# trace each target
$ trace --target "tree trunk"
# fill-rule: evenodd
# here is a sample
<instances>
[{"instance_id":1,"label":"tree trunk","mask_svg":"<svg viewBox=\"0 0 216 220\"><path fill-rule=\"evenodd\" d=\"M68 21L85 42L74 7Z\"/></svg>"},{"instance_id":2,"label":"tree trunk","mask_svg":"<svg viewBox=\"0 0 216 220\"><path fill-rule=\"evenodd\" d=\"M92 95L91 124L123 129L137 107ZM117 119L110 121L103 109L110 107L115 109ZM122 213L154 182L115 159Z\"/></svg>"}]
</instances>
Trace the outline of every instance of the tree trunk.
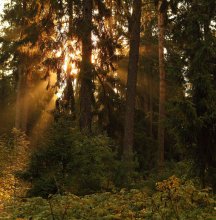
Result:
<instances>
[{"instance_id":1,"label":"tree trunk","mask_svg":"<svg viewBox=\"0 0 216 220\"><path fill-rule=\"evenodd\" d=\"M22 91L21 92L22 84L22 72L21 67L18 67L18 78L17 91L16 104L16 108L15 123L15 127L16 129L20 129L21 127L21 105L22 107L21 103Z\"/></svg>"},{"instance_id":2,"label":"tree trunk","mask_svg":"<svg viewBox=\"0 0 216 220\"><path fill-rule=\"evenodd\" d=\"M73 81L73 77L72 77L70 72L67 70L66 90L66 97L68 104L69 110L70 112L73 116L75 119L75 103L74 90L72 82ZM69 35L69 39L72 38L73 19L73 0L68 0L68 7L69 25L69 29L68 31Z\"/></svg>"},{"instance_id":3,"label":"tree trunk","mask_svg":"<svg viewBox=\"0 0 216 220\"><path fill-rule=\"evenodd\" d=\"M23 92L22 109L22 113L21 130L24 131L26 133L28 133L28 127L27 129L28 123L29 107L29 86L27 78L28 77L28 73L29 72L25 73L23 84L23 89L22 87Z\"/></svg>"},{"instance_id":4,"label":"tree trunk","mask_svg":"<svg viewBox=\"0 0 216 220\"><path fill-rule=\"evenodd\" d=\"M23 59L21 53L18 58L19 58L18 75L17 95L16 102L16 109L15 124L15 128L16 128L25 132L27 131L27 127L28 109L28 95L27 74L26 63L27 63L25 58ZM22 2L23 12L23 16L24 14L25 16L27 4L26 6L26 0L23 0ZM23 17L22 24L25 25L25 21ZM24 33L21 33L21 37L22 35Z\"/></svg>"},{"instance_id":5,"label":"tree trunk","mask_svg":"<svg viewBox=\"0 0 216 220\"><path fill-rule=\"evenodd\" d=\"M159 74L160 78L159 87L159 110L158 129L158 165L159 169L163 167L164 165L164 147L165 129L164 123L165 115L165 89L166 85L165 80L165 74L164 55L164 12L161 11L161 8L162 0L160 0L158 4L158 34L159 54Z\"/></svg>"},{"instance_id":6,"label":"tree trunk","mask_svg":"<svg viewBox=\"0 0 216 220\"><path fill-rule=\"evenodd\" d=\"M128 162L132 161L133 146L134 136L134 119L135 105L136 91L137 77L138 67L139 55L140 37L140 33L141 5L141 0L134 0L133 3L133 11L131 19L130 40L130 50L129 55L128 74L127 81L126 102L125 124L124 134L123 145L123 159Z\"/></svg>"},{"instance_id":7,"label":"tree trunk","mask_svg":"<svg viewBox=\"0 0 216 220\"><path fill-rule=\"evenodd\" d=\"M153 90L152 86L153 87L152 83L153 77L152 78L152 73L151 71L151 76L149 82L149 88L150 86L149 90L149 94L150 92L149 97L149 115L150 113L149 118L149 133L150 137L153 137Z\"/></svg>"},{"instance_id":8,"label":"tree trunk","mask_svg":"<svg viewBox=\"0 0 216 220\"><path fill-rule=\"evenodd\" d=\"M81 40L82 40L82 58L80 74L80 81L81 85L80 92L80 130L88 133L91 132L92 110L91 112L92 102L92 66L91 62L92 48L92 41L91 37L92 29L92 19L93 1L91 0L83 0L83 28Z\"/></svg>"},{"instance_id":9,"label":"tree trunk","mask_svg":"<svg viewBox=\"0 0 216 220\"><path fill-rule=\"evenodd\" d=\"M27 80L27 76L24 68L20 66L18 68L18 81L17 90L16 107L15 126L15 128L21 130L25 132L27 131L27 127L28 111L28 101Z\"/></svg>"},{"instance_id":10,"label":"tree trunk","mask_svg":"<svg viewBox=\"0 0 216 220\"><path fill-rule=\"evenodd\" d=\"M113 18L114 20L113 15L113 0L109 0L108 3L111 15L110 16L108 20L109 27L109 31L110 37L114 38L113 37Z\"/></svg>"},{"instance_id":11,"label":"tree trunk","mask_svg":"<svg viewBox=\"0 0 216 220\"><path fill-rule=\"evenodd\" d=\"M69 23L69 34L71 37L72 32L73 18L73 0L68 0L67 5L68 3L68 9Z\"/></svg>"}]
</instances>

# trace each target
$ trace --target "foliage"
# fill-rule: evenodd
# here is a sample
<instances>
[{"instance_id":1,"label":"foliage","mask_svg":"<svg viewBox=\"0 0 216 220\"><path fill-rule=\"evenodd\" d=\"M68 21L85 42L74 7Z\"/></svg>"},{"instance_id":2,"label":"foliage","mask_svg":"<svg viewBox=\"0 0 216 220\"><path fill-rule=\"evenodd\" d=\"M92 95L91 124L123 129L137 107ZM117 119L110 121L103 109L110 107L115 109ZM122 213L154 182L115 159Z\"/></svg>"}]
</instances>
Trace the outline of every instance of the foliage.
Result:
<instances>
[{"instance_id":1,"label":"foliage","mask_svg":"<svg viewBox=\"0 0 216 220\"><path fill-rule=\"evenodd\" d=\"M17 179L17 173L24 170L28 164L29 154L29 142L25 134L18 130L14 129L13 130L9 137L1 137L0 142L0 206L4 202L13 199L18 196L23 196L25 192L27 185L22 182L18 177Z\"/></svg>"},{"instance_id":2,"label":"foliage","mask_svg":"<svg viewBox=\"0 0 216 220\"><path fill-rule=\"evenodd\" d=\"M174 99L170 100L167 106L168 112L168 113L171 117L168 118L166 123L169 133L174 137L175 141L175 145L176 151L179 151L179 154L185 158L187 157L190 158L194 149L193 150L196 140L196 132L195 128L199 128L199 120L197 117L196 111L195 107L189 98L183 98L179 99ZM190 154L187 153L190 152Z\"/></svg>"},{"instance_id":3,"label":"foliage","mask_svg":"<svg viewBox=\"0 0 216 220\"><path fill-rule=\"evenodd\" d=\"M148 122L148 119L144 113L140 111L136 111L135 119L134 146L134 150L136 153L137 158L139 163L139 170L140 172L145 174L147 173L155 167L156 161L156 156L155 154L157 146L157 142L153 137L148 134L147 126Z\"/></svg>"},{"instance_id":4,"label":"foliage","mask_svg":"<svg viewBox=\"0 0 216 220\"><path fill-rule=\"evenodd\" d=\"M66 191L81 194L91 193L112 187L115 174L115 172L118 168L118 163L116 159L115 147L112 141L107 137L105 135L97 134L90 136L85 135L78 131L77 127L72 127L72 121L67 118L59 118L50 129L48 129L41 142L39 147L33 152L30 165L27 171L22 176L23 178L32 182L32 187L29 192L29 195L33 195L46 197L52 193L62 193Z\"/></svg>"},{"instance_id":5,"label":"foliage","mask_svg":"<svg viewBox=\"0 0 216 220\"><path fill-rule=\"evenodd\" d=\"M168 179L156 184L157 192L151 197L148 196L144 190L133 189L129 190L123 189L117 192L110 192L100 193L78 197L72 194L61 196L59 195L51 196L46 200L39 197L19 201L17 200L13 205L9 204L6 207L4 214L10 217L10 219L46 219L86 219L90 220L115 219L154 219L172 220L179 219L189 219L193 220L204 219L213 219L215 214L215 201L210 192L209 189L201 190L197 189L192 182L183 182L174 176L173 176Z\"/></svg>"},{"instance_id":6,"label":"foliage","mask_svg":"<svg viewBox=\"0 0 216 220\"><path fill-rule=\"evenodd\" d=\"M176 106L178 109L177 114L177 118L181 120L173 127L176 128L178 139L181 140L181 144L190 146L189 152L187 148L187 154L193 157L196 173L200 176L203 186L210 185L215 189L215 178L214 174L216 161L215 144L215 124L216 118L215 105L216 101L215 82L215 37L215 28L210 24L215 23L215 12L216 6L215 1L209 1L200 0L196 1L180 1L179 7L171 24L171 41L174 42L175 46L173 46L181 58L182 66L179 75L184 76L185 85L185 96L187 96L186 102L180 100ZM175 116L170 115L171 120L175 120Z\"/></svg>"},{"instance_id":7,"label":"foliage","mask_svg":"<svg viewBox=\"0 0 216 220\"><path fill-rule=\"evenodd\" d=\"M193 165L192 161L188 161L184 160L186 161L175 162L177 161L167 162L166 161L164 168L159 173L157 169L158 168L151 169L151 171L149 172L143 173L145 174L143 179L139 180L135 185L136 188L145 188L151 196L156 191L155 184L157 182L159 182L165 180L163 179L168 179L169 177L174 175L184 181L191 180L199 186L200 186L200 183L198 177L194 176L192 170L193 172Z\"/></svg>"},{"instance_id":8,"label":"foliage","mask_svg":"<svg viewBox=\"0 0 216 220\"><path fill-rule=\"evenodd\" d=\"M14 103L16 94L15 91L15 77L10 75L5 74L5 72L1 71L1 67L0 70L0 107L1 105L0 112L0 119L1 123L0 128L0 133L3 133L8 132L13 128L14 118Z\"/></svg>"},{"instance_id":9,"label":"foliage","mask_svg":"<svg viewBox=\"0 0 216 220\"><path fill-rule=\"evenodd\" d=\"M157 153L158 104L159 100L158 27L155 10L158 0L151 1L143 0L141 33L140 60L137 83L134 137L134 154L136 159L134 173L138 178L132 183L140 190L125 190L114 192L115 187L129 187L129 181L125 177L131 165L118 160L122 153L122 148L115 145L122 145L124 113L125 109L126 77L128 69L128 46L133 19L131 18L133 1L93 0L92 25L84 22L87 13L83 12L83 3L91 1L65 0L34 0L14 0L6 4L2 21L6 26L1 26L0 47L0 135L12 128L16 117L25 125L31 144L25 134L17 130L8 135L1 135L0 140L0 213L3 205L8 204L9 218L58 219L208 219L215 215L212 193L209 189L199 190L190 179L199 176L198 186L205 188L209 186L216 192L216 91L215 87L216 77L216 21L216 0L186 0L162 1L161 11L167 12L165 20L166 25L165 36L166 97L165 140L165 166L160 173L155 172ZM83 135L75 124L80 118L82 105L79 101L82 81L80 71L82 64L92 73L83 78L91 79L91 103L87 109L92 120L94 134ZM81 41L86 37L86 29L92 29L92 42L85 48L92 50L92 64L81 63L85 49ZM17 196L22 198L27 187L22 181L32 184L27 196L40 196L48 199L36 198L17 200ZM55 104L57 114L51 115ZM88 96L89 92L84 92L83 97ZM29 164L29 151L31 151L31 159ZM105 191L114 191L110 193L101 193ZM52 119L55 124L48 124ZM41 79L49 81L43 83Z\"/></svg>"},{"instance_id":10,"label":"foliage","mask_svg":"<svg viewBox=\"0 0 216 220\"><path fill-rule=\"evenodd\" d=\"M200 190L196 188L192 181L188 181L184 182L180 179L172 175L169 179L157 183L156 186L158 192L152 196L152 211L151 215L150 215L152 219L157 219L158 216L160 220L161 219L179 219L177 220L184 219L213 219L215 214L214 206L216 204L214 200L211 195L211 189L207 188L207 189Z\"/></svg>"}]
</instances>

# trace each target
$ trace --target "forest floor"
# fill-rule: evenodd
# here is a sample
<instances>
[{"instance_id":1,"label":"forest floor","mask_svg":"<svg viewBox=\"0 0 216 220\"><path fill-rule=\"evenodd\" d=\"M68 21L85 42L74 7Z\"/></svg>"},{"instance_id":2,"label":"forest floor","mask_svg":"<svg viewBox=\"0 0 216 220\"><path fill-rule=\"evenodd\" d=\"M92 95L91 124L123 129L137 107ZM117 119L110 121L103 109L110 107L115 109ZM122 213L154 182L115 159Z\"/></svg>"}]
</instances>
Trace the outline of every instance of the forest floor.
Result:
<instances>
[{"instance_id":1,"label":"forest floor","mask_svg":"<svg viewBox=\"0 0 216 220\"><path fill-rule=\"evenodd\" d=\"M88 220L119 219L125 220L138 219L163 219L168 220L175 219L179 220L183 219L192 220L199 220L203 219L214 220L216 219L216 202L214 194L208 189L200 190L196 188L192 182L188 181L184 183L174 176L173 176L168 179L157 183L154 192L146 188L140 189L122 189L117 191L99 193L82 196L77 196L72 194L64 195L53 195L46 199L38 197L15 200L4 204L4 209L1 210L0 215L0 219L14 219L25 220L29 219L38 220L67 220L84 219Z\"/></svg>"}]
</instances>

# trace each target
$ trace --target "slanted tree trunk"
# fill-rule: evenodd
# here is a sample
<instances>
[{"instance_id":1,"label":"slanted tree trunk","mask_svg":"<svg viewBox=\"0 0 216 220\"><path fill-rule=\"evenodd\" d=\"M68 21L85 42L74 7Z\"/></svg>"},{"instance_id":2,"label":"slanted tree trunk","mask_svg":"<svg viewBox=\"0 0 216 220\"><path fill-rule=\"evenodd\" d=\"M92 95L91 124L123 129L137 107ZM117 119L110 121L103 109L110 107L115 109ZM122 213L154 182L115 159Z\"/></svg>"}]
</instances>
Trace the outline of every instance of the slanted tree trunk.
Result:
<instances>
[{"instance_id":1,"label":"slanted tree trunk","mask_svg":"<svg viewBox=\"0 0 216 220\"><path fill-rule=\"evenodd\" d=\"M126 107L124 128L123 151L123 159L127 162L133 161L132 160L133 147L134 135L134 116L135 108L136 88L137 80L138 64L139 56L140 36L141 4L141 0L134 0L133 3L133 11L131 19L131 24L130 33L130 49L129 54L128 75L127 80L126 103Z\"/></svg>"},{"instance_id":2,"label":"slanted tree trunk","mask_svg":"<svg viewBox=\"0 0 216 220\"><path fill-rule=\"evenodd\" d=\"M88 133L91 132L92 112L91 108L92 106L92 69L91 59L92 51L92 41L91 37L92 29L92 19L93 1L91 0L83 0L83 27L81 41L82 39L82 58L80 74L80 82L81 86L80 91L80 130Z\"/></svg>"},{"instance_id":3,"label":"slanted tree trunk","mask_svg":"<svg viewBox=\"0 0 216 220\"><path fill-rule=\"evenodd\" d=\"M162 0L160 0L158 4L158 35L159 55L159 74L160 78L159 87L159 110L158 129L158 166L160 170L164 165L164 148L165 130L164 124L165 114L165 89L166 85L165 78L165 74L164 55L164 34L165 36L164 29L164 12L162 12L161 8Z\"/></svg>"}]
</instances>

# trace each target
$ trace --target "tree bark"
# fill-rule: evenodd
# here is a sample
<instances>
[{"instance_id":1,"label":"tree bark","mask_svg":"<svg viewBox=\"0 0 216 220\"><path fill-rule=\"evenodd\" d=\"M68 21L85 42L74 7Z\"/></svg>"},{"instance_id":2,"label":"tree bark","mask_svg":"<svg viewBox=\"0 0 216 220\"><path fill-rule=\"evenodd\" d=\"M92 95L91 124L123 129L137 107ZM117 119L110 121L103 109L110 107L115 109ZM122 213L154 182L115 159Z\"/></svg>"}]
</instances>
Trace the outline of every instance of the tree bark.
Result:
<instances>
[{"instance_id":1,"label":"tree bark","mask_svg":"<svg viewBox=\"0 0 216 220\"><path fill-rule=\"evenodd\" d=\"M112 13L113 15L113 0L109 0L108 3L111 15L110 16L108 20L109 27L109 31L110 37L114 38L113 37L113 18L114 20Z\"/></svg>"},{"instance_id":2,"label":"tree bark","mask_svg":"<svg viewBox=\"0 0 216 220\"><path fill-rule=\"evenodd\" d=\"M28 112L28 97L27 80L27 76L24 68L20 66L18 68L18 81L17 90L16 107L15 126L15 128L25 132L27 131Z\"/></svg>"},{"instance_id":3,"label":"tree bark","mask_svg":"<svg viewBox=\"0 0 216 220\"><path fill-rule=\"evenodd\" d=\"M70 38L72 33L73 19L73 0L68 0L67 5L68 3L68 8L69 22L69 32Z\"/></svg>"},{"instance_id":4,"label":"tree bark","mask_svg":"<svg viewBox=\"0 0 216 220\"><path fill-rule=\"evenodd\" d=\"M73 116L75 119L75 103L74 90L72 82L73 81L73 77L71 75L70 71L67 70L66 88L66 97L68 104L68 105L70 112ZM69 24L69 28L68 32L69 36L69 40L71 38L72 40L72 36L73 20L73 0L68 0L68 8Z\"/></svg>"},{"instance_id":5,"label":"tree bark","mask_svg":"<svg viewBox=\"0 0 216 220\"><path fill-rule=\"evenodd\" d=\"M135 106L136 90L137 78L138 66L139 56L140 36L141 4L141 0L134 0L133 3L133 11L131 19L130 40L129 62L128 67L127 87L126 96L126 104L125 123L123 145L123 159L126 161L132 161L133 146L134 136L134 118Z\"/></svg>"},{"instance_id":6,"label":"tree bark","mask_svg":"<svg viewBox=\"0 0 216 220\"><path fill-rule=\"evenodd\" d=\"M164 41L165 37L164 28L164 12L161 11L161 8L162 0L160 0L158 4L158 35L159 55L159 74L160 78L159 87L159 110L158 129L158 165L159 169L163 167L164 165L164 148L165 130L164 122L165 116L165 94L166 90L165 73L164 54Z\"/></svg>"},{"instance_id":7,"label":"tree bark","mask_svg":"<svg viewBox=\"0 0 216 220\"><path fill-rule=\"evenodd\" d=\"M153 90L152 86L153 88L152 82L153 78L152 77L152 72L151 75L149 82L149 88L150 86L149 90L149 94L150 92L149 97L149 114L150 112L149 119L149 133L150 137L153 137Z\"/></svg>"},{"instance_id":8,"label":"tree bark","mask_svg":"<svg viewBox=\"0 0 216 220\"><path fill-rule=\"evenodd\" d=\"M16 107L15 126L15 128L21 130L25 132L27 131L27 126L28 108L28 96L27 98L28 93L27 88L27 76L26 63L27 63L25 58L23 59L21 53L18 58L19 59L18 70L18 79L17 90ZM23 16L24 14L25 16L27 4L26 6L26 0L22 0ZM25 25L25 21L23 17L22 24ZM24 33L21 33L21 37L22 35Z\"/></svg>"},{"instance_id":9,"label":"tree bark","mask_svg":"<svg viewBox=\"0 0 216 220\"><path fill-rule=\"evenodd\" d=\"M22 94L21 90L22 86L22 74L21 67L18 67L18 81L17 88L16 103L16 108L15 123L15 127L16 129L20 129L21 127L21 98Z\"/></svg>"},{"instance_id":10,"label":"tree bark","mask_svg":"<svg viewBox=\"0 0 216 220\"><path fill-rule=\"evenodd\" d=\"M92 68L91 60L92 50L92 41L91 37L92 29L92 19L93 1L91 0L83 0L83 28L81 40L82 40L82 58L80 74L80 81L81 85L80 92L80 130L89 133L91 132L92 113L91 109L92 105Z\"/></svg>"}]
</instances>

